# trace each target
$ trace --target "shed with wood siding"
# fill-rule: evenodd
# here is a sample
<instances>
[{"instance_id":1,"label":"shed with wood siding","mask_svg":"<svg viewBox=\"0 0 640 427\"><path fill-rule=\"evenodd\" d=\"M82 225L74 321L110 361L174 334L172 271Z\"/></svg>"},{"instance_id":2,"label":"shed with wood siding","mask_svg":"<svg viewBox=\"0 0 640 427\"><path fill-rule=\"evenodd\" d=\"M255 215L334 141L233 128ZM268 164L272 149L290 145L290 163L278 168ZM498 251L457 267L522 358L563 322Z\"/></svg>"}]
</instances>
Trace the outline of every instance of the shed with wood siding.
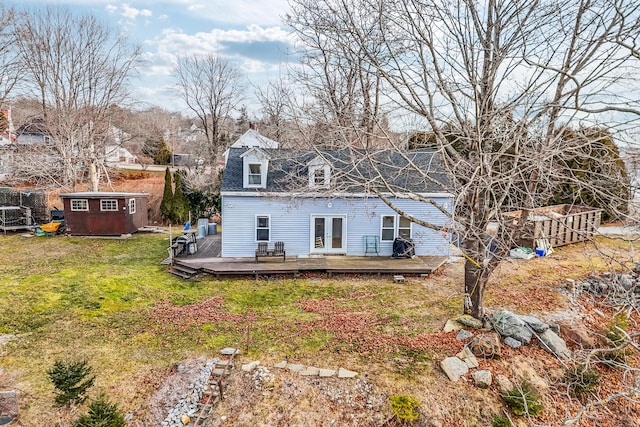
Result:
<instances>
[{"instance_id":1,"label":"shed with wood siding","mask_svg":"<svg viewBox=\"0 0 640 427\"><path fill-rule=\"evenodd\" d=\"M65 222L67 233L73 235L95 235L100 236L119 235L137 232L139 228L148 225L148 193L96 192L83 192L81 193L66 193L60 195L64 206Z\"/></svg>"}]
</instances>

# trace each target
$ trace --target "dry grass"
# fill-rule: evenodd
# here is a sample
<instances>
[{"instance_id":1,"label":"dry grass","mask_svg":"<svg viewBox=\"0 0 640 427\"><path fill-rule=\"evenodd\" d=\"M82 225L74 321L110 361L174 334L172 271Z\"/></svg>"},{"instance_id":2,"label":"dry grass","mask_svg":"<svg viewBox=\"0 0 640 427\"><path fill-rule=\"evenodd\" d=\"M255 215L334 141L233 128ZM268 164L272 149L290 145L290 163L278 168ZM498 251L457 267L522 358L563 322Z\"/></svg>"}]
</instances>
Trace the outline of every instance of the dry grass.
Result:
<instances>
[{"instance_id":1,"label":"dry grass","mask_svg":"<svg viewBox=\"0 0 640 427\"><path fill-rule=\"evenodd\" d=\"M87 239L63 237L26 239L16 235L0 237L0 275L5 283L0 289L0 333L20 334L20 338L2 348L1 386L22 390L22 426L69 425L74 414L52 408L52 388L44 373L55 359L88 359L98 377L94 392L104 391L139 423L150 416L149 398L178 362L197 357L214 357L220 347L238 345L245 350L247 330L251 341L239 361L260 360L268 367L284 359L303 364L332 368L341 366L358 371L375 387L375 400L393 394L415 395L422 403L421 410L436 425L466 426L484 425L501 406L495 390L482 391L468 384L451 385L436 367L441 357L457 353L463 344L450 335L437 332L448 318L460 312L462 302L462 263L452 263L425 279L416 277L399 286L389 278L378 279L365 276L290 279L217 281L207 276L199 281L184 281L171 276L158 264L166 252L166 235L142 235L126 240ZM507 261L495 274L487 291L487 307L503 307L524 313L564 310L567 303L557 289L568 279L622 266L611 259L629 263L639 248L619 240L600 239L597 244L577 245L558 249L553 256L527 261ZM304 381L283 375L271 393L251 392L248 399L232 399L220 408L220 414L238 414L234 425L288 425L325 425L330 419L357 420L357 425L374 425L390 415L389 408L378 400L374 407L348 406L333 400L326 390L330 384ZM492 370L509 372L508 358L491 364ZM532 346L518 354L546 357ZM242 397L244 383L229 391ZM356 383L344 382L347 390Z\"/></svg>"}]
</instances>

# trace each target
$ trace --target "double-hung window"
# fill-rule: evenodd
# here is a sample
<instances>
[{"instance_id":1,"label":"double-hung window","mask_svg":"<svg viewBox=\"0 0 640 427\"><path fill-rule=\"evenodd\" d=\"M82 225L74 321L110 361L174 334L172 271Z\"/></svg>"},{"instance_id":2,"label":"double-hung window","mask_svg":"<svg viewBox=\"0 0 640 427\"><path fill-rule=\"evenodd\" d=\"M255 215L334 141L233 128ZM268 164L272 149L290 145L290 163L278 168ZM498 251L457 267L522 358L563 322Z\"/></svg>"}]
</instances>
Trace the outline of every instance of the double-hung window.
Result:
<instances>
[{"instance_id":1,"label":"double-hung window","mask_svg":"<svg viewBox=\"0 0 640 427\"><path fill-rule=\"evenodd\" d=\"M261 164L259 163L249 163L248 180L248 184L251 186L262 186L262 181Z\"/></svg>"},{"instance_id":2,"label":"double-hung window","mask_svg":"<svg viewBox=\"0 0 640 427\"><path fill-rule=\"evenodd\" d=\"M129 204L129 214L133 214L136 213L136 199L134 198L130 198L129 201L128 206Z\"/></svg>"},{"instance_id":3,"label":"double-hung window","mask_svg":"<svg viewBox=\"0 0 640 427\"><path fill-rule=\"evenodd\" d=\"M270 215L256 215L256 241L261 242L261 241L266 242L270 241Z\"/></svg>"},{"instance_id":4,"label":"double-hung window","mask_svg":"<svg viewBox=\"0 0 640 427\"><path fill-rule=\"evenodd\" d=\"M407 218L395 215L386 215L381 217L381 234L380 241L393 241L395 238L400 237L407 239L411 238L411 221Z\"/></svg>"}]
</instances>

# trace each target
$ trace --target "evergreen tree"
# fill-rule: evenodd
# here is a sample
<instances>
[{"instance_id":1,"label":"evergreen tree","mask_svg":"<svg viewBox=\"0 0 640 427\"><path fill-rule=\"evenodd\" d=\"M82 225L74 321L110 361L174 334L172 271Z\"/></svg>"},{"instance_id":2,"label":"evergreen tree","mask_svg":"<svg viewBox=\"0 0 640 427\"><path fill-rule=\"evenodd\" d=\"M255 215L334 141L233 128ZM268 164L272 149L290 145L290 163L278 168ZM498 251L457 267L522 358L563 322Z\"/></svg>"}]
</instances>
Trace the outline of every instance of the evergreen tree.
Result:
<instances>
[{"instance_id":1,"label":"evergreen tree","mask_svg":"<svg viewBox=\"0 0 640 427\"><path fill-rule=\"evenodd\" d=\"M173 197L172 206L171 213L172 211L172 220L177 223L183 223L187 221L189 213L190 208L188 199L185 196L183 191L182 184L181 174L179 172L175 174L175 192Z\"/></svg>"},{"instance_id":2,"label":"evergreen tree","mask_svg":"<svg viewBox=\"0 0 640 427\"><path fill-rule=\"evenodd\" d=\"M161 165L166 165L170 163L172 152L170 148L164 138L157 139L147 139L141 151L146 155L154 159L154 164Z\"/></svg>"},{"instance_id":3,"label":"evergreen tree","mask_svg":"<svg viewBox=\"0 0 640 427\"><path fill-rule=\"evenodd\" d=\"M94 384L95 376L88 377L91 372L91 368L86 361L66 363L56 359L52 368L46 371L49 377L56 389L57 394L55 398L56 404L60 406L69 405L73 403L83 403L86 399L86 390Z\"/></svg>"},{"instance_id":4,"label":"evergreen tree","mask_svg":"<svg viewBox=\"0 0 640 427\"><path fill-rule=\"evenodd\" d=\"M87 414L81 416L73 425L73 427L125 427L126 423L123 415L118 409L117 404L109 402L104 395L101 394L98 398L89 405L88 412Z\"/></svg>"},{"instance_id":5,"label":"evergreen tree","mask_svg":"<svg viewBox=\"0 0 640 427\"><path fill-rule=\"evenodd\" d=\"M172 179L170 170L166 167L165 174L165 182L164 187L163 198L160 207L160 211L163 218L166 219L172 220L172 214L174 195L172 188Z\"/></svg>"}]
</instances>

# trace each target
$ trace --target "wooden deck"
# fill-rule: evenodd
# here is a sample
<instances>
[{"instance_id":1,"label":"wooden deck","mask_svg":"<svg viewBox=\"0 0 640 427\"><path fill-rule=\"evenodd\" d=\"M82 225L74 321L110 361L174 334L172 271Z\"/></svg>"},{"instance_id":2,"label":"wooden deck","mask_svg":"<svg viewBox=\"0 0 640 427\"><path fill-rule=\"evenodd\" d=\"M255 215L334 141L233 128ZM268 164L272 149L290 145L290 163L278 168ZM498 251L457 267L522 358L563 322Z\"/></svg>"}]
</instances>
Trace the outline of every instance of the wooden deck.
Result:
<instances>
[{"instance_id":1,"label":"wooden deck","mask_svg":"<svg viewBox=\"0 0 640 427\"><path fill-rule=\"evenodd\" d=\"M186 267L191 270L211 274L216 276L227 275L251 275L256 276L276 274L290 274L294 275L311 272L333 274L388 274L395 275L400 274L413 275L428 274L439 268L447 261L447 257L416 257L412 259L397 259L387 256L365 256L359 257L341 256L287 257L286 262L282 262L282 257L262 257L257 264L254 258L220 258L221 249L220 234L208 236L198 240L198 251L191 255L181 255L175 259L174 264Z\"/></svg>"}]
</instances>

